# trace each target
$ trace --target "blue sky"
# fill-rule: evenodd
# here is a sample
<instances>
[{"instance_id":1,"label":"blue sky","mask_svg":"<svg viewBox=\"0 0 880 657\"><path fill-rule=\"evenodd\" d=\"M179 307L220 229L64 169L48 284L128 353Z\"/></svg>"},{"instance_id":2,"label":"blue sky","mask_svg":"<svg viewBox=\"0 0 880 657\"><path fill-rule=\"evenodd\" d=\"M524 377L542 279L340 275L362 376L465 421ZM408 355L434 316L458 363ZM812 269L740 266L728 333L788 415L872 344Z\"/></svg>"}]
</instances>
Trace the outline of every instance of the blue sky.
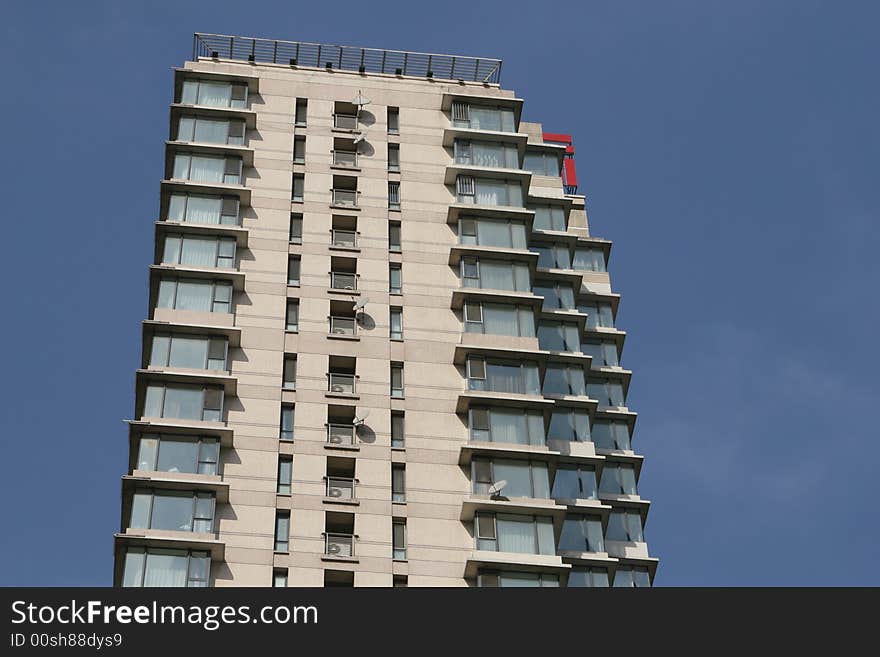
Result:
<instances>
[{"instance_id":1,"label":"blue sky","mask_svg":"<svg viewBox=\"0 0 880 657\"><path fill-rule=\"evenodd\" d=\"M7 129L0 169L3 187L5 315L0 327L4 355L0 380L0 490L3 494L0 575L2 585L105 585L111 582L112 534L119 525L119 478L128 463L124 419L132 414L134 369L139 365L140 323L147 313L147 279L174 67L189 57L194 30L504 58L504 85L526 99L524 118L574 135L579 175L594 233L613 240L612 282L623 298L617 324L629 332L623 363L635 371L629 401L640 414L634 441L647 458L639 490L654 502L646 531L652 550L661 560L656 585L879 585L876 512L872 500L880 447L873 412L880 390L876 377L880 233L877 229L880 90L876 82L878 4L867 2L657 1L547 3L543 19L535 3L471 2L458 18L453 10L424 16L420 2L53 2L5 2L0 44L4 73L0 115Z\"/></svg>"}]
</instances>

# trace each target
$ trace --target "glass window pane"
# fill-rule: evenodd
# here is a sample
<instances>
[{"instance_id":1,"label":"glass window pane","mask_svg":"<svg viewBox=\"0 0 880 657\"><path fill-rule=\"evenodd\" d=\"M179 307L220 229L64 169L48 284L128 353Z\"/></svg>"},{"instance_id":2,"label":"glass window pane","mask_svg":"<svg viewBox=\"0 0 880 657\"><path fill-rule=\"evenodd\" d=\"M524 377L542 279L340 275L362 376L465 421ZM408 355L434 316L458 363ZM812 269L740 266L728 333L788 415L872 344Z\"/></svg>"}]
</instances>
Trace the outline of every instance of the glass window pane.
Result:
<instances>
[{"instance_id":1,"label":"glass window pane","mask_svg":"<svg viewBox=\"0 0 880 657\"><path fill-rule=\"evenodd\" d=\"M198 444L195 439L186 440L181 438L176 440L162 440L159 445L158 464L157 469L161 471L193 473L197 472Z\"/></svg>"},{"instance_id":2,"label":"glass window pane","mask_svg":"<svg viewBox=\"0 0 880 657\"><path fill-rule=\"evenodd\" d=\"M143 587L182 587L186 586L187 562L187 557L185 552L174 550L150 550L147 554Z\"/></svg>"},{"instance_id":3,"label":"glass window pane","mask_svg":"<svg viewBox=\"0 0 880 657\"><path fill-rule=\"evenodd\" d=\"M179 494L167 492L153 494L153 506L150 527L156 529L162 529L184 531L192 531L193 507L193 498L191 493L185 493Z\"/></svg>"}]
</instances>

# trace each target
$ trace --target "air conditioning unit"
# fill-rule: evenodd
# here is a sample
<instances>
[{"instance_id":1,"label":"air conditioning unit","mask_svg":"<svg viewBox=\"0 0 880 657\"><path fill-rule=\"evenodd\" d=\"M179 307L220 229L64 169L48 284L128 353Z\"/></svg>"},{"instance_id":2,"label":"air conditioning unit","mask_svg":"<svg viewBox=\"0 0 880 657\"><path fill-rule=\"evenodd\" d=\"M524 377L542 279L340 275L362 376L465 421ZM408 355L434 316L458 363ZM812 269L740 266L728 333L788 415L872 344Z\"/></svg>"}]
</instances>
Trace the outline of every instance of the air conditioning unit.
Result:
<instances>
[{"instance_id":1,"label":"air conditioning unit","mask_svg":"<svg viewBox=\"0 0 880 657\"><path fill-rule=\"evenodd\" d=\"M341 551L341 546L337 543L328 543L327 549L327 553L333 555L339 554Z\"/></svg>"},{"instance_id":2,"label":"air conditioning unit","mask_svg":"<svg viewBox=\"0 0 880 657\"><path fill-rule=\"evenodd\" d=\"M328 442L337 444L341 444L343 441L343 437L337 434L330 433L329 435Z\"/></svg>"},{"instance_id":3,"label":"air conditioning unit","mask_svg":"<svg viewBox=\"0 0 880 657\"><path fill-rule=\"evenodd\" d=\"M344 329L340 328L336 328L331 332L334 334L344 334L346 331Z\"/></svg>"},{"instance_id":4,"label":"air conditioning unit","mask_svg":"<svg viewBox=\"0 0 880 657\"><path fill-rule=\"evenodd\" d=\"M335 384L331 386L331 391L334 392L340 392L338 393L344 392L344 386L343 386L339 384Z\"/></svg>"},{"instance_id":5,"label":"air conditioning unit","mask_svg":"<svg viewBox=\"0 0 880 657\"><path fill-rule=\"evenodd\" d=\"M349 290L354 290L354 286L351 284L349 284L344 286L340 289Z\"/></svg>"},{"instance_id":6,"label":"air conditioning unit","mask_svg":"<svg viewBox=\"0 0 880 657\"><path fill-rule=\"evenodd\" d=\"M330 497L339 498L343 497L343 489L336 487L330 487L328 491L328 496Z\"/></svg>"}]
</instances>

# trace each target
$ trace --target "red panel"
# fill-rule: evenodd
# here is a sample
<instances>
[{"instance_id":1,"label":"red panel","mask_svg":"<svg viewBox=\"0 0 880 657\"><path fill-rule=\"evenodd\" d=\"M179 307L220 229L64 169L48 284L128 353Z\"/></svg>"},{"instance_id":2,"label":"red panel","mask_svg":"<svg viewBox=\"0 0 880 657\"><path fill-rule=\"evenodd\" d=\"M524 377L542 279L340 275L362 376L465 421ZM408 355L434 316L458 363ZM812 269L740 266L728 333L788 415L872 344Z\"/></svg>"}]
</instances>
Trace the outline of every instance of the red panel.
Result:
<instances>
[{"instance_id":1,"label":"red panel","mask_svg":"<svg viewBox=\"0 0 880 657\"><path fill-rule=\"evenodd\" d=\"M545 133L543 135L543 140L546 142L562 144L566 145L566 156L563 161L563 180L566 187L572 187L576 188L578 184L575 162L573 158L574 152L573 141L571 135L559 133Z\"/></svg>"}]
</instances>

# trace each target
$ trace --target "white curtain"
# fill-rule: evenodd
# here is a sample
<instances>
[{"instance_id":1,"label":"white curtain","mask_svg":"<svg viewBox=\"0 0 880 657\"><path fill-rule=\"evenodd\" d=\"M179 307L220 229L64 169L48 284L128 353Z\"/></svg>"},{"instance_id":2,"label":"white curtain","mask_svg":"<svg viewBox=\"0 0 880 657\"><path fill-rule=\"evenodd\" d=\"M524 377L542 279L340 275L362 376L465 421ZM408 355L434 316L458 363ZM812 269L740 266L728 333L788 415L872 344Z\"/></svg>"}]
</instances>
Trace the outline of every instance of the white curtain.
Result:
<instances>
[{"instance_id":1,"label":"white curtain","mask_svg":"<svg viewBox=\"0 0 880 657\"><path fill-rule=\"evenodd\" d=\"M528 444L528 434L523 413L519 410L493 409L489 414L490 431L493 442L511 443L518 444Z\"/></svg>"},{"instance_id":2,"label":"white curtain","mask_svg":"<svg viewBox=\"0 0 880 657\"><path fill-rule=\"evenodd\" d=\"M194 141L199 142L226 144L229 130L229 122L225 120L215 120L199 118L195 123Z\"/></svg>"},{"instance_id":3,"label":"white curtain","mask_svg":"<svg viewBox=\"0 0 880 657\"><path fill-rule=\"evenodd\" d=\"M488 390L499 392L518 393L520 394L524 392L523 380L520 365L511 365L493 364L489 363L486 367L486 374Z\"/></svg>"},{"instance_id":4,"label":"white curtain","mask_svg":"<svg viewBox=\"0 0 880 657\"><path fill-rule=\"evenodd\" d=\"M231 95L231 86L229 83L217 82L209 82L201 81L199 85L198 104L211 106L228 107L230 103Z\"/></svg>"},{"instance_id":5,"label":"white curtain","mask_svg":"<svg viewBox=\"0 0 880 657\"><path fill-rule=\"evenodd\" d=\"M519 334L516 308L513 306L504 306L489 304L483 305L483 317L485 333L500 335L515 336Z\"/></svg>"},{"instance_id":6,"label":"white curtain","mask_svg":"<svg viewBox=\"0 0 880 657\"><path fill-rule=\"evenodd\" d=\"M514 282L513 271L510 264L506 263L487 261L480 261L480 284L482 288L497 290L514 290L515 286Z\"/></svg>"},{"instance_id":7,"label":"white curtain","mask_svg":"<svg viewBox=\"0 0 880 657\"><path fill-rule=\"evenodd\" d=\"M221 157L214 157L190 155L192 161L190 171L189 179L198 182L223 182L224 178L225 164L225 158Z\"/></svg>"},{"instance_id":8,"label":"white curtain","mask_svg":"<svg viewBox=\"0 0 880 657\"><path fill-rule=\"evenodd\" d=\"M476 225L479 244L486 246L511 247L511 237L508 222L487 220L479 220Z\"/></svg>"},{"instance_id":9,"label":"white curtain","mask_svg":"<svg viewBox=\"0 0 880 657\"><path fill-rule=\"evenodd\" d=\"M222 206L222 199L218 197L196 196L189 196L186 208L186 214L185 221L193 223L208 224L219 224Z\"/></svg>"},{"instance_id":10,"label":"white curtain","mask_svg":"<svg viewBox=\"0 0 880 657\"><path fill-rule=\"evenodd\" d=\"M214 267L216 264L217 248L217 242L216 238L210 237L184 237L182 245L182 249L180 263L185 264L207 267Z\"/></svg>"},{"instance_id":11,"label":"white curtain","mask_svg":"<svg viewBox=\"0 0 880 657\"><path fill-rule=\"evenodd\" d=\"M169 551L161 550L148 552L146 560L146 568L143 587L186 587L186 578L187 558L185 554L175 554Z\"/></svg>"},{"instance_id":12,"label":"white curtain","mask_svg":"<svg viewBox=\"0 0 880 657\"><path fill-rule=\"evenodd\" d=\"M202 420L202 389L197 387L182 387L167 387L165 393L165 399L162 417Z\"/></svg>"},{"instance_id":13,"label":"white curtain","mask_svg":"<svg viewBox=\"0 0 880 657\"><path fill-rule=\"evenodd\" d=\"M496 521L498 541L498 551L503 552L528 553L534 554L536 552L535 545L535 525L533 519L529 517L521 520L511 516L498 516Z\"/></svg>"},{"instance_id":14,"label":"white curtain","mask_svg":"<svg viewBox=\"0 0 880 657\"><path fill-rule=\"evenodd\" d=\"M206 312L211 312L213 286L209 283L189 281L179 281L177 285L177 290L176 309Z\"/></svg>"},{"instance_id":15,"label":"white curtain","mask_svg":"<svg viewBox=\"0 0 880 657\"><path fill-rule=\"evenodd\" d=\"M206 366L208 351L208 340L204 338L194 337L187 337L180 335L175 335L171 341L169 363L170 366L175 367L195 369L202 369Z\"/></svg>"}]
</instances>

